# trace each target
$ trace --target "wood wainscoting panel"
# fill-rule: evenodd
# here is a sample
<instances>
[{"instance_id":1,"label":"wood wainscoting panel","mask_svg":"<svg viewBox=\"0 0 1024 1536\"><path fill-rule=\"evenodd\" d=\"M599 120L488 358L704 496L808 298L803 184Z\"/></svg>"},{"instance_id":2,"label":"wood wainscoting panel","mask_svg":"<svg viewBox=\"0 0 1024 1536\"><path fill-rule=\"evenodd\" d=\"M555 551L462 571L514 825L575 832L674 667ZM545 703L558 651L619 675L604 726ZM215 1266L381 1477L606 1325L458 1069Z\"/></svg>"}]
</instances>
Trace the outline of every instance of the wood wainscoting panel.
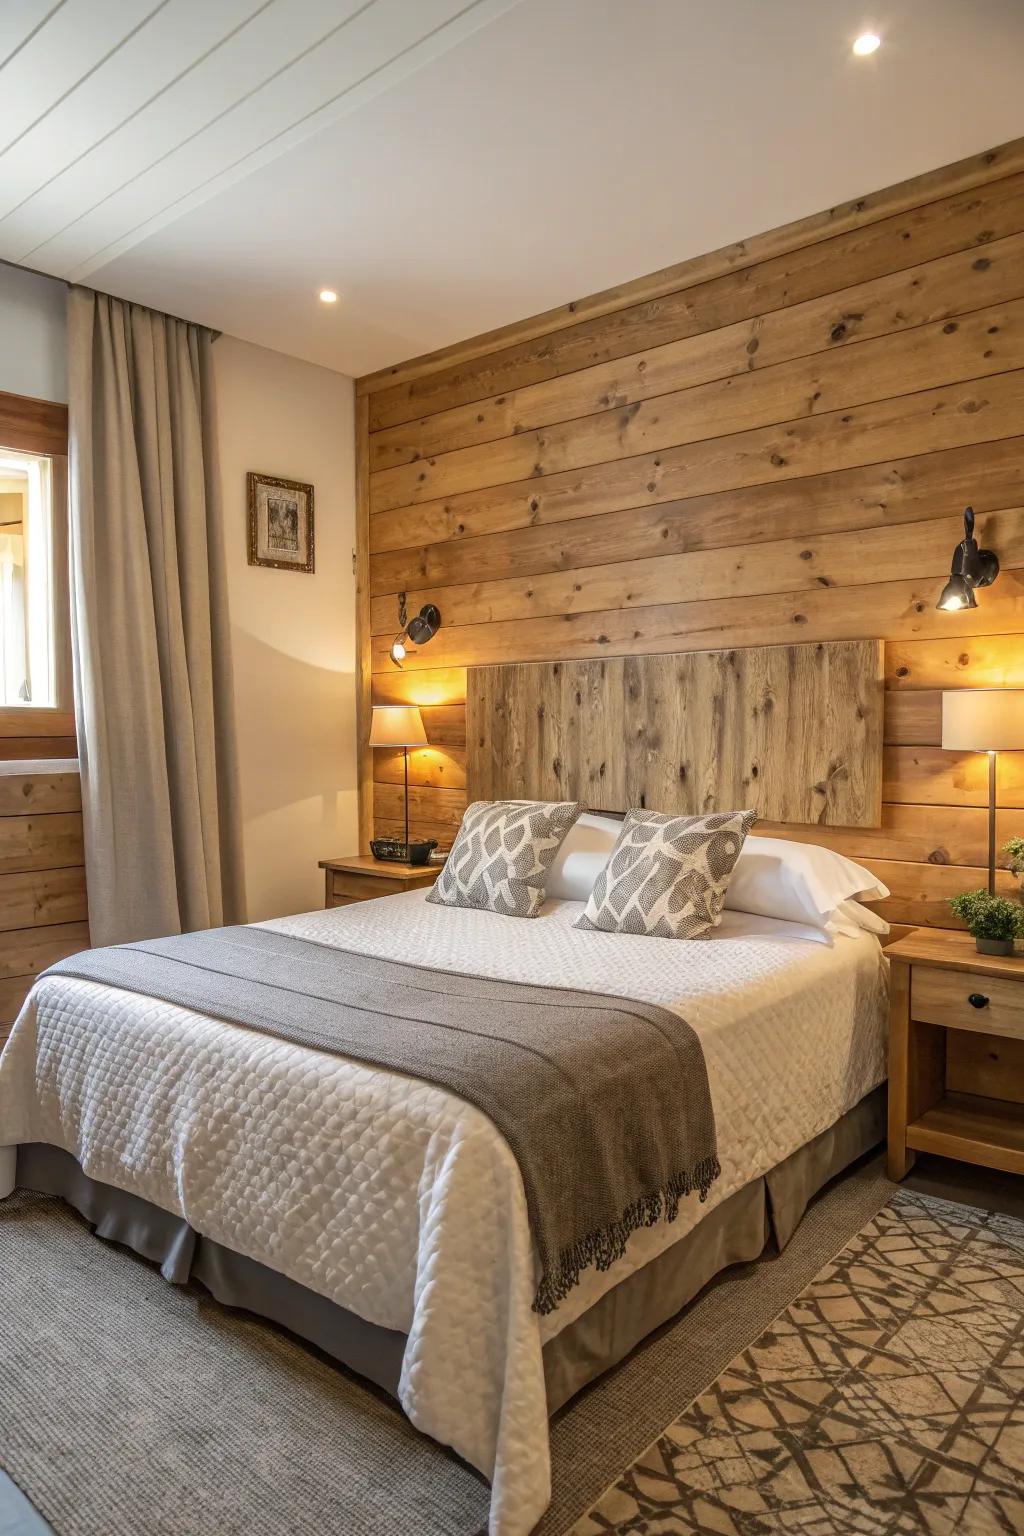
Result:
<instances>
[{"instance_id":1,"label":"wood wainscoting panel","mask_svg":"<svg viewBox=\"0 0 1024 1536\"><path fill-rule=\"evenodd\" d=\"M613 678L687 674L687 709L697 708L699 656L718 651L885 641L882 775L873 824L766 813L768 831L832 845L875 870L894 892L882 909L892 920L956 927L947 897L985 881L987 765L978 755L940 750L942 689L1024 684L1024 139L963 162L358 381L362 504L360 650L374 703L420 703L431 747L411 756L412 833L451 843L467 794L500 779L511 792L564 794L582 776L590 804L679 806L679 765L655 748L645 772L628 779L622 734L677 734L664 688L642 685L627 709ZM980 541L1000 554L1002 574L969 611L942 614L934 608L967 504L976 508ZM441 608L442 629L398 670L388 655L402 592L411 612L430 601ZM379 834L401 829L400 761L379 754L363 775ZM1024 753L999 758L999 841L1024 832ZM501 678L536 669L561 679L542 720L501 692ZM466 732L467 687L491 687L495 732ZM695 800L736 793L685 761ZM791 728L802 816L807 814L808 744ZM741 735L742 713L716 726L727 740ZM999 889L1017 890L1004 869Z\"/></svg>"},{"instance_id":2,"label":"wood wainscoting panel","mask_svg":"<svg viewBox=\"0 0 1024 1536\"><path fill-rule=\"evenodd\" d=\"M0 706L0 760L7 755L6 745L9 740L15 739L60 740L75 736L75 715L69 711L29 706Z\"/></svg>"},{"instance_id":3,"label":"wood wainscoting panel","mask_svg":"<svg viewBox=\"0 0 1024 1536\"><path fill-rule=\"evenodd\" d=\"M0 931L41 927L57 924L86 921L88 915L84 867L63 868L0 874Z\"/></svg>"},{"instance_id":4,"label":"wood wainscoting panel","mask_svg":"<svg viewBox=\"0 0 1024 1536\"><path fill-rule=\"evenodd\" d=\"M0 817L36 814L80 812L82 807L80 777L76 760L66 760L42 765L28 762L6 763L0 773Z\"/></svg>"},{"instance_id":5,"label":"wood wainscoting panel","mask_svg":"<svg viewBox=\"0 0 1024 1536\"><path fill-rule=\"evenodd\" d=\"M0 873L8 873L78 866L84 864L82 817L80 812L66 813L9 815L0 817Z\"/></svg>"},{"instance_id":6,"label":"wood wainscoting panel","mask_svg":"<svg viewBox=\"0 0 1024 1536\"><path fill-rule=\"evenodd\" d=\"M633 805L682 814L751 807L762 817L787 822L876 828L881 820L882 748L882 663L880 643L865 641L685 654L471 668L468 681L466 785L470 799L578 799L594 809L622 812Z\"/></svg>"},{"instance_id":7,"label":"wood wainscoting panel","mask_svg":"<svg viewBox=\"0 0 1024 1536\"><path fill-rule=\"evenodd\" d=\"M17 930L0 932L0 978L11 979L36 975L61 959L89 946L88 923L80 921L74 923L39 926Z\"/></svg>"},{"instance_id":8,"label":"wood wainscoting panel","mask_svg":"<svg viewBox=\"0 0 1024 1536\"><path fill-rule=\"evenodd\" d=\"M46 737L25 736L21 737L5 737L0 744L0 761L12 760L31 761L41 759L65 759L74 758L77 753L77 738L73 736L65 737Z\"/></svg>"},{"instance_id":9,"label":"wood wainscoting panel","mask_svg":"<svg viewBox=\"0 0 1024 1536\"><path fill-rule=\"evenodd\" d=\"M61 958L89 945L80 780L77 761L0 760L0 1049L37 973ZM36 742L59 739L35 736L24 739ZM1 751L11 738L0 738ZM61 721L55 720L52 728L61 729Z\"/></svg>"}]
</instances>

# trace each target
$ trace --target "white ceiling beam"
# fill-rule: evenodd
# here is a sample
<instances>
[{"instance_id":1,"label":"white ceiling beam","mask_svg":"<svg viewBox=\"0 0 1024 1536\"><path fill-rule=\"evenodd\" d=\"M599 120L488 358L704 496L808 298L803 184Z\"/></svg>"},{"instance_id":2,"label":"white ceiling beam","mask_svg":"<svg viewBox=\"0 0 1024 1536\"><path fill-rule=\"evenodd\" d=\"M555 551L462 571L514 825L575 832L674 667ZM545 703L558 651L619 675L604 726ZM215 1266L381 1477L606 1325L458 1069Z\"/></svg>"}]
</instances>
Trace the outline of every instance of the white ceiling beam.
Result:
<instances>
[{"instance_id":1,"label":"white ceiling beam","mask_svg":"<svg viewBox=\"0 0 1024 1536\"><path fill-rule=\"evenodd\" d=\"M193 0L171 0L117 50L104 66L79 84L0 156L0 220L77 163L120 128L126 128L142 109L220 46L270 0L218 0L217 5L196 5Z\"/></svg>"},{"instance_id":2,"label":"white ceiling beam","mask_svg":"<svg viewBox=\"0 0 1024 1536\"><path fill-rule=\"evenodd\" d=\"M4 68L54 12L59 9L66 0L6 0L0 8L0 69Z\"/></svg>"},{"instance_id":3,"label":"white ceiling beam","mask_svg":"<svg viewBox=\"0 0 1024 1536\"><path fill-rule=\"evenodd\" d=\"M380 0L277 0L99 143L0 220L0 255L79 281L161 227L384 90L519 1L506 0Z\"/></svg>"},{"instance_id":4,"label":"white ceiling beam","mask_svg":"<svg viewBox=\"0 0 1024 1536\"><path fill-rule=\"evenodd\" d=\"M0 155L85 78L103 66L132 33L169 0L66 0L26 42L4 68L0 86L2 109L0 116Z\"/></svg>"},{"instance_id":5,"label":"white ceiling beam","mask_svg":"<svg viewBox=\"0 0 1024 1536\"><path fill-rule=\"evenodd\" d=\"M368 0L270 0L270 4L257 4L248 23L226 35L221 44L199 56L183 74L61 174L54 177L0 221L0 253L8 259L38 265L34 254L48 241L98 209L100 226L107 231L112 214L105 202L151 170L159 182L164 159L215 123L274 75L347 22ZM211 8L202 0L186 0L192 12Z\"/></svg>"}]
</instances>

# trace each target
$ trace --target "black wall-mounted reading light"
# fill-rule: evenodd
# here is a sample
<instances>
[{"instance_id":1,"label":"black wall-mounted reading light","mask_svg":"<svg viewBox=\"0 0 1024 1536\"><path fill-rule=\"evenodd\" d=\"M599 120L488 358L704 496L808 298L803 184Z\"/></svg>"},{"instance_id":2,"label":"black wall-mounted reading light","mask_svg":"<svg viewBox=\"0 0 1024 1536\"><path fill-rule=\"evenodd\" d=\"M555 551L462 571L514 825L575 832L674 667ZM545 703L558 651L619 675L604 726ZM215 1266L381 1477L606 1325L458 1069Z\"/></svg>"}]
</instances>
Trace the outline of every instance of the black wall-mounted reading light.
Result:
<instances>
[{"instance_id":1,"label":"black wall-mounted reading light","mask_svg":"<svg viewBox=\"0 0 1024 1536\"><path fill-rule=\"evenodd\" d=\"M965 538L955 548L952 559L950 577L939 598L936 608L947 611L977 608L974 588L992 585L999 572L999 562L995 553L989 550L980 549L974 537L975 513L969 505L964 512Z\"/></svg>"},{"instance_id":2,"label":"black wall-mounted reading light","mask_svg":"<svg viewBox=\"0 0 1024 1536\"><path fill-rule=\"evenodd\" d=\"M408 623L406 632L415 645L424 645L433 638L441 624L441 616L438 608L432 604L426 604Z\"/></svg>"},{"instance_id":3,"label":"black wall-mounted reading light","mask_svg":"<svg viewBox=\"0 0 1024 1536\"><path fill-rule=\"evenodd\" d=\"M432 639L441 626L441 617L439 609L433 604L424 604L419 613L408 619L405 592L401 592L398 597L400 630L391 645L390 655L394 665L401 666L407 654L406 639L418 646L424 645Z\"/></svg>"}]
</instances>

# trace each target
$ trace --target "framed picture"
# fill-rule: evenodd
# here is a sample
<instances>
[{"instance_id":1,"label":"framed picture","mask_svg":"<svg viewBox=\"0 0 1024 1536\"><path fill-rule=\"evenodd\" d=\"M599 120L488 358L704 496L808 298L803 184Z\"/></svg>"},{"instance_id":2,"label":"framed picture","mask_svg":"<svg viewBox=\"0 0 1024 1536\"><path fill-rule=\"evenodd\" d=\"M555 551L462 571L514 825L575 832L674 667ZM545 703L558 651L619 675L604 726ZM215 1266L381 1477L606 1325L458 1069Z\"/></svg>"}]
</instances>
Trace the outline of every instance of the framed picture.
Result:
<instances>
[{"instance_id":1,"label":"framed picture","mask_svg":"<svg viewBox=\"0 0 1024 1536\"><path fill-rule=\"evenodd\" d=\"M248 564L312 573L314 569L314 487L310 485L249 471L247 476L248 498Z\"/></svg>"}]
</instances>

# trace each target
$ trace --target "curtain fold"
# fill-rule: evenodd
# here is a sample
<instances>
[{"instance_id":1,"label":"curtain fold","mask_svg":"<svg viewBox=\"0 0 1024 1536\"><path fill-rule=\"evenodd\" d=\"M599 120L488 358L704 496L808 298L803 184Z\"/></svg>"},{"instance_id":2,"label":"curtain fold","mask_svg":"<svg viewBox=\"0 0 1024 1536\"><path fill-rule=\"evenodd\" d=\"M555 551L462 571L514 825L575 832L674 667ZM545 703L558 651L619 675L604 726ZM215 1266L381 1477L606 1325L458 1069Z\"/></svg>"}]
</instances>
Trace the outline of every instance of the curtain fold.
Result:
<instances>
[{"instance_id":1,"label":"curtain fold","mask_svg":"<svg viewBox=\"0 0 1024 1536\"><path fill-rule=\"evenodd\" d=\"M124 942L245 920L226 583L213 423L209 330L83 288L71 287L68 298L71 606L76 710L82 783L89 917L93 945Z\"/></svg>"}]
</instances>

